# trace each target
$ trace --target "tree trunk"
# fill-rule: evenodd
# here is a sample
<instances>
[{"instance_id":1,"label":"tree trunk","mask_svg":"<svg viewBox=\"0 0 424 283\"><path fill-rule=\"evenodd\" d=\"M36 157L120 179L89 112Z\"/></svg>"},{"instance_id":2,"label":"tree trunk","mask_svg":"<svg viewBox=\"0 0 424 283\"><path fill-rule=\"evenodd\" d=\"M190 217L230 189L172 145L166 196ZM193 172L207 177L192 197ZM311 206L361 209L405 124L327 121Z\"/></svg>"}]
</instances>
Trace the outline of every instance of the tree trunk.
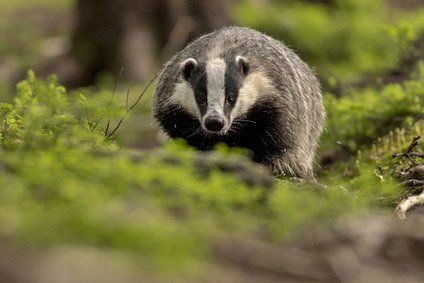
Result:
<instances>
[{"instance_id":1,"label":"tree trunk","mask_svg":"<svg viewBox=\"0 0 424 283\"><path fill-rule=\"evenodd\" d=\"M163 63L195 37L218 28L232 23L228 10L228 0L222 0L209 1L205 0L158 0L154 1L148 0L78 0L76 6L77 21L72 36L72 48L70 52L58 60L48 68L48 72L57 73L60 81L68 87L73 87L92 84L99 73L109 72L116 76L122 71L123 78L133 80L141 80L156 69L159 63Z\"/></svg>"}]
</instances>

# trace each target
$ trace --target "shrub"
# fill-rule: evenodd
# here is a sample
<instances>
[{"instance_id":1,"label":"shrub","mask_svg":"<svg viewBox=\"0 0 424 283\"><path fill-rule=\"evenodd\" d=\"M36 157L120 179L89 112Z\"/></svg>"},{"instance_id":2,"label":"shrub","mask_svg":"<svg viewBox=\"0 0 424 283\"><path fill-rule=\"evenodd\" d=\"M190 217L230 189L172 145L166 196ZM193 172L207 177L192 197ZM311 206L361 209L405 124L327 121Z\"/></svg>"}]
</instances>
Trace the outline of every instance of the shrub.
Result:
<instances>
[{"instance_id":1,"label":"shrub","mask_svg":"<svg viewBox=\"0 0 424 283\"><path fill-rule=\"evenodd\" d=\"M327 118L326 131L323 138L325 147L334 147L337 143L352 153L367 148L380 137L386 135L392 130L398 127L410 127L414 122L424 118L424 74L421 75L415 79L407 81L401 84L392 84L384 86L380 89L369 88L364 90L353 90L347 95L339 99L327 94L325 100L325 104L328 114Z\"/></svg>"},{"instance_id":2,"label":"shrub","mask_svg":"<svg viewBox=\"0 0 424 283\"><path fill-rule=\"evenodd\" d=\"M420 164L424 164L424 157L416 156L400 156L404 153L408 153L408 149L416 138L421 137L416 141L416 145L410 151L424 154L424 142L420 139L424 138L424 120L420 120L412 126L406 129L401 128L397 128L384 137L378 139L378 142L371 147L371 158L374 162L374 166L379 169L381 173L388 177L392 177L397 176L398 178L400 173Z\"/></svg>"},{"instance_id":3,"label":"shrub","mask_svg":"<svg viewBox=\"0 0 424 283\"><path fill-rule=\"evenodd\" d=\"M122 114L123 110L118 106L117 101L110 99L110 94L101 94L102 100L97 97L95 105L91 105L89 100L81 93L79 98L67 95L64 87L58 85L55 76L51 77L47 82L37 80L33 72L29 72L28 79L18 84L17 89L17 94L12 103L0 103L0 118L2 122L0 130L0 145L4 150L29 149L35 149L51 147L56 145L66 147L84 147L91 148L113 146L113 144L106 141L100 129L108 117L114 118Z\"/></svg>"}]
</instances>

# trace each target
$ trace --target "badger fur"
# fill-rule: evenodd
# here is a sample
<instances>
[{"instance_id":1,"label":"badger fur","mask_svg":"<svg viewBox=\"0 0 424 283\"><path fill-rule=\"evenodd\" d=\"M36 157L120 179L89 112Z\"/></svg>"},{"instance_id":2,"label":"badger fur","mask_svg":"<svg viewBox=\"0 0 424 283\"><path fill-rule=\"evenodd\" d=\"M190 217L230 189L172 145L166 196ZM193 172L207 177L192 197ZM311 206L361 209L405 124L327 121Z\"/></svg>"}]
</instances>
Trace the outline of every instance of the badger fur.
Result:
<instances>
[{"instance_id":1,"label":"badger fur","mask_svg":"<svg viewBox=\"0 0 424 283\"><path fill-rule=\"evenodd\" d=\"M184 138L191 145L203 150L212 149L219 141L232 146L247 148L253 153L253 160L260 162L271 168L275 175L286 174L308 179L313 178L313 161L319 137L322 131L325 114L323 108L319 83L312 71L293 51L278 41L257 31L242 27L227 27L203 36L194 41L170 60L163 69L156 87L153 104L154 116L166 133L172 138Z\"/></svg>"}]
</instances>

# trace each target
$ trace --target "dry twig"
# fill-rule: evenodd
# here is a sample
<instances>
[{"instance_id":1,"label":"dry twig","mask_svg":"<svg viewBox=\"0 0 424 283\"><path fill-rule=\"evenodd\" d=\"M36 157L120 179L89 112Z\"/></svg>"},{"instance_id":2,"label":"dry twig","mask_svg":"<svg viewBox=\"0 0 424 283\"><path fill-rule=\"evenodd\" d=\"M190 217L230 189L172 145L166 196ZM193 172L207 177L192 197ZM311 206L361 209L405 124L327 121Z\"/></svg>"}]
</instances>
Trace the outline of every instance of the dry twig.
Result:
<instances>
[{"instance_id":1,"label":"dry twig","mask_svg":"<svg viewBox=\"0 0 424 283\"><path fill-rule=\"evenodd\" d=\"M393 158L400 157L405 157L411 160L410 158L413 157L424 157L424 153L413 152L414 148L418 145L418 140L422 137L418 136L416 137L414 137L412 142L409 146L406 152L401 154L397 153L393 154Z\"/></svg>"},{"instance_id":2,"label":"dry twig","mask_svg":"<svg viewBox=\"0 0 424 283\"><path fill-rule=\"evenodd\" d=\"M405 220L406 218L406 213L415 206L424 205L424 191L420 193L422 194L410 196L400 202L396 209L397 214L400 219Z\"/></svg>"},{"instance_id":3,"label":"dry twig","mask_svg":"<svg viewBox=\"0 0 424 283\"><path fill-rule=\"evenodd\" d=\"M409 173L412 173L412 165L410 168L403 172L400 172L404 175L410 175L410 178L400 184L409 189L413 189L414 192L419 192L419 194L410 196L400 202L396 209L397 214L400 219L406 219L406 215L409 210L416 206L420 205L424 205L424 180L416 179ZM400 157L404 157L408 159L412 164L417 165L417 163L411 157L424 157L424 153L413 152L414 148L418 145L418 141L420 138L420 136L414 137L412 142L409 146L405 153L397 154L393 154L393 158ZM415 168L419 168L421 166L416 166Z\"/></svg>"},{"instance_id":4,"label":"dry twig","mask_svg":"<svg viewBox=\"0 0 424 283\"><path fill-rule=\"evenodd\" d=\"M124 68L121 68L119 75L117 80L115 81L113 90L111 98L111 104L115 96L116 92L117 86L122 77L122 74L124 70ZM105 132L104 136L105 135L107 138L110 125L111 120L109 116L109 118L106 127ZM101 118L100 116L99 120L100 122L100 118Z\"/></svg>"},{"instance_id":5,"label":"dry twig","mask_svg":"<svg viewBox=\"0 0 424 283\"><path fill-rule=\"evenodd\" d=\"M110 123L110 118L109 120L106 128L105 135L106 139L108 139L113 136L116 131L118 130L122 123L126 115L137 105L148 89L156 79L158 77L159 73L157 73L153 78L147 85L140 94L135 102L128 108L128 104L129 100L130 90L127 91L126 98L126 110L125 114L121 117L119 121L113 130L109 133L108 134ZM114 90L114 94L115 92L115 91L116 87Z\"/></svg>"}]
</instances>

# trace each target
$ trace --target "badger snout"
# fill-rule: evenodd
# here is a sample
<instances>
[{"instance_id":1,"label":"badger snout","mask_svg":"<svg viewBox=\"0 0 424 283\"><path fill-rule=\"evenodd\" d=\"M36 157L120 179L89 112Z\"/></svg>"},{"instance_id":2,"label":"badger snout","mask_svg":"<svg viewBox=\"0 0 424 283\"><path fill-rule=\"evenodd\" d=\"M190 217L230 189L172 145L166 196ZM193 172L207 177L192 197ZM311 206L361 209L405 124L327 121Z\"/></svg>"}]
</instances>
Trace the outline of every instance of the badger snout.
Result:
<instances>
[{"instance_id":1,"label":"badger snout","mask_svg":"<svg viewBox=\"0 0 424 283\"><path fill-rule=\"evenodd\" d=\"M224 128L225 122L223 118L220 116L216 115L214 116L209 116L205 118L205 120L204 125L207 130L214 132L218 132L222 130Z\"/></svg>"},{"instance_id":2,"label":"badger snout","mask_svg":"<svg viewBox=\"0 0 424 283\"><path fill-rule=\"evenodd\" d=\"M228 124L227 119L221 114L217 112L213 111L213 112L206 114L202 120L202 126L205 131L215 133L221 133L225 132L226 129Z\"/></svg>"}]
</instances>

